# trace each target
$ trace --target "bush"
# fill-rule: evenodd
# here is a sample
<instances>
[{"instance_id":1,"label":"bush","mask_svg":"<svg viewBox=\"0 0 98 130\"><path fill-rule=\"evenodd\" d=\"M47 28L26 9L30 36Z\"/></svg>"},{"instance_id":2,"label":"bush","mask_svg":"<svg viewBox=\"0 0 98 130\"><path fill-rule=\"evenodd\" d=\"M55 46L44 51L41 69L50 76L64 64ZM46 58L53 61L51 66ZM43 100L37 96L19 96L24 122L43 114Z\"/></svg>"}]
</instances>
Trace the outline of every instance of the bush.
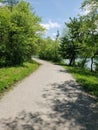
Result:
<instances>
[{"instance_id":1,"label":"bush","mask_svg":"<svg viewBox=\"0 0 98 130\"><path fill-rule=\"evenodd\" d=\"M30 60L33 54L34 49L35 45L33 44L37 43L38 37L39 39L39 34L43 29L40 25L40 23L41 19L32 12L30 8L29 4L24 1L21 1L14 6L13 5L13 9L11 12L9 8L4 6L5 7L0 7L0 66L11 66L21 64L26 61ZM39 33L37 33L38 31Z\"/></svg>"},{"instance_id":2,"label":"bush","mask_svg":"<svg viewBox=\"0 0 98 130\"><path fill-rule=\"evenodd\" d=\"M46 38L43 42L40 47L39 57L42 59L51 61L56 62L60 62L61 61L61 57L59 53L59 44L55 41L49 38Z\"/></svg>"}]
</instances>

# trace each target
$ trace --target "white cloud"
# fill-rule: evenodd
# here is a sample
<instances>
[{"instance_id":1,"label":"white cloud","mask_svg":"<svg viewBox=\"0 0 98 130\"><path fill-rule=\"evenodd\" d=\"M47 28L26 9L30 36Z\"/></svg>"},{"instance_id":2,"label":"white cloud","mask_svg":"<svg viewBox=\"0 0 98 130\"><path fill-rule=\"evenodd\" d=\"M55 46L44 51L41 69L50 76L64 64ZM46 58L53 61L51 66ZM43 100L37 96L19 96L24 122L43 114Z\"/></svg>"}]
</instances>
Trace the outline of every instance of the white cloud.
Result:
<instances>
[{"instance_id":1,"label":"white cloud","mask_svg":"<svg viewBox=\"0 0 98 130\"><path fill-rule=\"evenodd\" d=\"M0 2L0 6L3 6L2 2L1 4Z\"/></svg>"},{"instance_id":2,"label":"white cloud","mask_svg":"<svg viewBox=\"0 0 98 130\"><path fill-rule=\"evenodd\" d=\"M51 37L53 41L54 39L55 41L56 37L57 34L56 33L52 33Z\"/></svg>"},{"instance_id":3,"label":"white cloud","mask_svg":"<svg viewBox=\"0 0 98 130\"><path fill-rule=\"evenodd\" d=\"M43 22L41 25L48 30L50 30L52 28L60 28L62 26L60 24L56 22L51 22L53 21L49 20L48 23L43 24Z\"/></svg>"},{"instance_id":4,"label":"white cloud","mask_svg":"<svg viewBox=\"0 0 98 130\"><path fill-rule=\"evenodd\" d=\"M58 34L56 33L51 34L54 36L55 36Z\"/></svg>"}]
</instances>

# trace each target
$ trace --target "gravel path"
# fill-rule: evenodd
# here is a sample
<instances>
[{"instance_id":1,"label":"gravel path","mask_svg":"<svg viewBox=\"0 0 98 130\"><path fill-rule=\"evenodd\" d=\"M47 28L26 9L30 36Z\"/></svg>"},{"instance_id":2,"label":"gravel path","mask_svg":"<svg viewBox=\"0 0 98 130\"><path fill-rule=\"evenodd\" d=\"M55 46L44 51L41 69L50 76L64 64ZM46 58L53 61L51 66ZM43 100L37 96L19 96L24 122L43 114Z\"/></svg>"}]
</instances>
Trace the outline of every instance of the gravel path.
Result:
<instances>
[{"instance_id":1,"label":"gravel path","mask_svg":"<svg viewBox=\"0 0 98 130\"><path fill-rule=\"evenodd\" d=\"M42 60L34 59L36 60L42 64L39 69L28 77L26 78L18 84L17 84L15 88L4 96L0 101L0 130L98 130L98 106L97 102L95 98L91 97L83 91L81 87L77 84L71 75L59 65L55 65Z\"/></svg>"}]
</instances>

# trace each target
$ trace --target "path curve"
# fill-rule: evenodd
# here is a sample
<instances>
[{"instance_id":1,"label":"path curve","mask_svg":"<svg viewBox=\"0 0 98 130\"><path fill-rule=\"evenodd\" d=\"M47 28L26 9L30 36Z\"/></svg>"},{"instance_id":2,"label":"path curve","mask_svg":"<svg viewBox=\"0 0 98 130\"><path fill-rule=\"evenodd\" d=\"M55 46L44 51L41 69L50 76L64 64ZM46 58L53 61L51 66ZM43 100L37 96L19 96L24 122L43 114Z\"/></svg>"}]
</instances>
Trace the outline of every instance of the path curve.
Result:
<instances>
[{"instance_id":1,"label":"path curve","mask_svg":"<svg viewBox=\"0 0 98 130\"><path fill-rule=\"evenodd\" d=\"M82 90L80 86L76 83L73 77L65 70L60 66L41 60L37 59L34 59L42 64L37 71L32 74L19 83L15 88L4 96L0 101L0 130L94 130L98 130L98 105L96 99L91 97Z\"/></svg>"}]
</instances>

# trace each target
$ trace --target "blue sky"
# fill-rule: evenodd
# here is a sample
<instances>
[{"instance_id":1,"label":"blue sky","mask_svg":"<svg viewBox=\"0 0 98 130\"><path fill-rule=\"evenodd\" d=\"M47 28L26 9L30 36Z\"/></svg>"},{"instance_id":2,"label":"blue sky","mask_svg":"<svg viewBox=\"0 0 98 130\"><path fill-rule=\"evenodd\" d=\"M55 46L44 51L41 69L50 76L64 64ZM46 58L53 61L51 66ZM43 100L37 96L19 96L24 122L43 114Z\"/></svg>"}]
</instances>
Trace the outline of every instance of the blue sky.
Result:
<instances>
[{"instance_id":1,"label":"blue sky","mask_svg":"<svg viewBox=\"0 0 98 130\"><path fill-rule=\"evenodd\" d=\"M84 1L82 0L28 0L34 8L34 10L38 16L40 16L42 19L42 25L47 29L46 34L47 36L51 36L52 38L56 38L55 37L57 30L61 30L59 31L62 32L64 24L64 22L67 22L70 16L71 17L76 17L78 13L79 14L81 10L80 9L81 3Z\"/></svg>"}]
</instances>

